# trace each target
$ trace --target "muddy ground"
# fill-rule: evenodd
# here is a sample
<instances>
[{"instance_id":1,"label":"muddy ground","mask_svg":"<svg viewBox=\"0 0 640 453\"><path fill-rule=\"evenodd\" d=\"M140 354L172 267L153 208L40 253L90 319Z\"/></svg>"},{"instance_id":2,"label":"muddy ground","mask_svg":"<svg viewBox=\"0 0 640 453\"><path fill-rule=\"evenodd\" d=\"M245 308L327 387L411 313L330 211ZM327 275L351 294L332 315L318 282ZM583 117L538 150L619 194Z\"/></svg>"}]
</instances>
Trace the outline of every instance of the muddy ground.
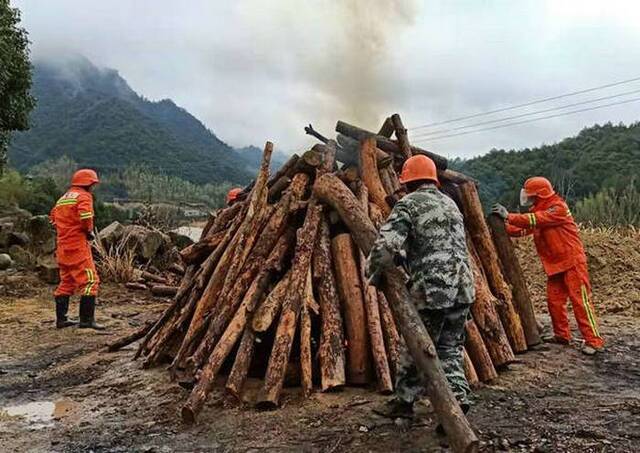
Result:
<instances>
[{"instance_id":1,"label":"muddy ground","mask_svg":"<svg viewBox=\"0 0 640 453\"><path fill-rule=\"evenodd\" d=\"M219 389L213 394L195 427L181 426L177 413L188 392L170 382L164 369L141 370L139 363L131 361L133 346L114 354L102 351L105 342L131 331L161 311L167 302L107 284L103 291L97 316L110 328L106 334L74 329L55 330L50 289L28 275L19 275L0 282L0 452L92 452L289 451L336 452L445 451L434 431L434 421L427 405L420 409L421 417L410 425L376 416L372 411L387 399L366 389L353 389L331 394L316 393L304 403L295 389L287 389L282 409L271 412L257 412L228 399ZM548 345L518 357L519 361L494 382L477 389L470 419L480 435L483 451L589 452L640 452L640 319L629 315L604 315L602 330L608 339L607 352L594 358L585 357L574 347Z\"/></svg>"}]
</instances>

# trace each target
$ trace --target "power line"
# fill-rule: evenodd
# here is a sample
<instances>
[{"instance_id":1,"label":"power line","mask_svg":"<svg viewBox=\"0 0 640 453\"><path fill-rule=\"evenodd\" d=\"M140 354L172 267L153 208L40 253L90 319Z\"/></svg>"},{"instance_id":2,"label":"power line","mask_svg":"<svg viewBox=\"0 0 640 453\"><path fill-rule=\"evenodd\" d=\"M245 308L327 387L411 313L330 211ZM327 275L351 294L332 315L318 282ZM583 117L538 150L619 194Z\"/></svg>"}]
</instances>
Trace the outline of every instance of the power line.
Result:
<instances>
[{"instance_id":1,"label":"power line","mask_svg":"<svg viewBox=\"0 0 640 453\"><path fill-rule=\"evenodd\" d=\"M586 93L608 88L638 81L640 81L640 77L637 77L629 79L590 88L545 98L516 105L478 113L459 117L443 121L424 124L408 129L413 130L451 123L483 116L502 112L538 104L550 101L564 98Z\"/></svg>"},{"instance_id":2,"label":"power line","mask_svg":"<svg viewBox=\"0 0 640 453\"><path fill-rule=\"evenodd\" d=\"M578 106L629 95L633 94L640 93L640 89L639 89L617 94L574 103L550 108L497 119L455 127L456 128L442 129L418 134L412 137L415 138L422 138L449 132L467 129L478 126L482 126L490 124L500 123L506 121L550 112Z\"/></svg>"},{"instance_id":3,"label":"power line","mask_svg":"<svg viewBox=\"0 0 640 453\"><path fill-rule=\"evenodd\" d=\"M425 138L415 141L418 142L422 142L439 139L460 136L486 131L499 129L538 121L580 113L629 103L633 102L640 101L640 97L622 101L576 110L547 116L543 117L525 120L496 126L458 133Z\"/></svg>"}]
</instances>

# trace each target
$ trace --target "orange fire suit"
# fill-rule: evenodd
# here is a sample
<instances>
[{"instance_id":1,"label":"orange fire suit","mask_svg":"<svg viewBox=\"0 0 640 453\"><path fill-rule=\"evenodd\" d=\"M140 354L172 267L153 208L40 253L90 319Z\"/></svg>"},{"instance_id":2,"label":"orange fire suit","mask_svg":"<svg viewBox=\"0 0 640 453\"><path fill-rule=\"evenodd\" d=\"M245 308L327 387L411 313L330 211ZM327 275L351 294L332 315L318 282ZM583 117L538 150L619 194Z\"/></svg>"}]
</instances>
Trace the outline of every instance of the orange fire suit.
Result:
<instances>
[{"instance_id":1,"label":"orange fire suit","mask_svg":"<svg viewBox=\"0 0 640 453\"><path fill-rule=\"evenodd\" d=\"M87 237L93 230L93 219L94 215L92 194L83 187L71 187L57 202L51 211L50 220L57 230L56 255L61 280L55 292L55 296L66 295L72 295L76 292L88 296L97 296L99 281L91 252L91 248Z\"/></svg>"},{"instance_id":2,"label":"orange fire suit","mask_svg":"<svg viewBox=\"0 0 640 453\"><path fill-rule=\"evenodd\" d=\"M509 235L518 237L533 234L535 245L548 278L547 285L548 306L555 335L560 338L569 341L571 337L566 305L567 297L571 300L578 327L586 343L594 348L601 348L604 343L599 331L596 315L591 299L591 288L587 266L587 260L577 226L567 205L561 197L556 194L546 199L538 198L528 214L508 214L506 226Z\"/></svg>"}]
</instances>

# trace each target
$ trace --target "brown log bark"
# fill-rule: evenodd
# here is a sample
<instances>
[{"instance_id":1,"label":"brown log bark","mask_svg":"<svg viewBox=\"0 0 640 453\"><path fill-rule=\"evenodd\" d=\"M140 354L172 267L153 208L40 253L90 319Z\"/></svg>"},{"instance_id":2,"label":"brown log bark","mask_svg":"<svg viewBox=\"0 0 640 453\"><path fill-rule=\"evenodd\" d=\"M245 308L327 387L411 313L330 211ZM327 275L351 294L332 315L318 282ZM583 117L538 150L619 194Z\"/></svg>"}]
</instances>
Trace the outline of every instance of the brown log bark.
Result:
<instances>
[{"instance_id":1,"label":"brown log bark","mask_svg":"<svg viewBox=\"0 0 640 453\"><path fill-rule=\"evenodd\" d=\"M386 201L386 193L380 179L378 169L375 158L375 139L370 137L361 142L360 157L360 171L361 177L368 190L369 195L374 203L381 209L385 219L391 211Z\"/></svg>"},{"instance_id":2,"label":"brown log bark","mask_svg":"<svg viewBox=\"0 0 640 453\"><path fill-rule=\"evenodd\" d=\"M404 126L400 116L398 113L392 115L391 119L392 121L398 143L398 147L402 156L405 160L409 158L413 155L409 141L408 136L407 130Z\"/></svg>"},{"instance_id":3,"label":"brown log bark","mask_svg":"<svg viewBox=\"0 0 640 453\"><path fill-rule=\"evenodd\" d=\"M153 321L149 321L142 326L131 333L125 336L121 337L107 345L107 352L113 352L117 351L126 346L144 337L152 328L155 323Z\"/></svg>"},{"instance_id":4,"label":"brown log bark","mask_svg":"<svg viewBox=\"0 0 640 453\"><path fill-rule=\"evenodd\" d=\"M479 383L479 379L473 364L466 350L463 351L464 357L464 367L465 375L470 386L472 388L476 387Z\"/></svg>"},{"instance_id":5,"label":"brown log bark","mask_svg":"<svg viewBox=\"0 0 640 453\"><path fill-rule=\"evenodd\" d=\"M251 285L234 317L227 327L222 337L215 347L202 371L200 378L182 409L182 420L187 423L193 423L212 388L216 376L238 339L245 329L250 316L266 290L272 272L280 270L287 252L291 245L292 232L283 236L272 252L263 269Z\"/></svg>"},{"instance_id":6,"label":"brown log bark","mask_svg":"<svg viewBox=\"0 0 640 453\"><path fill-rule=\"evenodd\" d=\"M382 291L378 291L378 300L381 320L390 369L392 373L393 377L397 376L398 367L401 353L401 341L392 312L386 297Z\"/></svg>"},{"instance_id":7,"label":"brown log bark","mask_svg":"<svg viewBox=\"0 0 640 453\"><path fill-rule=\"evenodd\" d=\"M483 267L487 281L492 292L501 302L497 307L503 325L515 353L527 351L527 343L520 319L514 307L512 293L503 276L499 263L498 256L485 220L476 186L472 183L464 183L459 186L463 207L466 225Z\"/></svg>"},{"instance_id":8,"label":"brown log bark","mask_svg":"<svg viewBox=\"0 0 640 453\"><path fill-rule=\"evenodd\" d=\"M315 203L313 198L309 205L303 226L298 230L295 254L291 270L291 278L289 296L283 306L265 377L264 385L259 394L257 402L259 408L273 408L278 406L294 335L299 312L304 297L308 274L316 238L318 227L323 208Z\"/></svg>"},{"instance_id":9,"label":"brown log bark","mask_svg":"<svg viewBox=\"0 0 640 453\"><path fill-rule=\"evenodd\" d=\"M449 169L444 170L438 170L438 178L443 182L451 182L457 184L461 184L469 182L476 183L478 182L475 179L456 171Z\"/></svg>"},{"instance_id":10,"label":"brown log bark","mask_svg":"<svg viewBox=\"0 0 640 453\"><path fill-rule=\"evenodd\" d=\"M360 145L360 141L338 133L337 140L340 145L336 158L346 166L358 165L359 161ZM385 168L390 166L393 162L393 158L388 154L376 147L375 151L377 166L380 168Z\"/></svg>"},{"instance_id":11,"label":"brown log bark","mask_svg":"<svg viewBox=\"0 0 640 453\"><path fill-rule=\"evenodd\" d=\"M393 122L391 117L387 117L383 123L378 134L379 135L385 137L390 138L395 130Z\"/></svg>"},{"instance_id":12,"label":"brown log bark","mask_svg":"<svg viewBox=\"0 0 640 453\"><path fill-rule=\"evenodd\" d=\"M420 373L428 395L454 450L460 452L477 451L479 441L451 391L436 353L435 347L414 305L408 302L409 297L402 273L398 270L392 269L385 273L384 291L391 306L398 326ZM368 254L372 247L377 235L375 228L353 194L337 177L329 174L319 177L314 186L314 195L337 211L351 232L363 253Z\"/></svg>"},{"instance_id":13,"label":"brown log bark","mask_svg":"<svg viewBox=\"0 0 640 453\"><path fill-rule=\"evenodd\" d=\"M383 169L379 169L380 180L386 193L387 197L391 195L395 192L395 188L390 175L390 171L389 167Z\"/></svg>"},{"instance_id":14,"label":"brown log bark","mask_svg":"<svg viewBox=\"0 0 640 453\"><path fill-rule=\"evenodd\" d=\"M268 199L269 203L274 203L279 200L281 196L283 191L289 186L291 182L291 178L284 176L277 180L274 184L269 190Z\"/></svg>"},{"instance_id":15,"label":"brown log bark","mask_svg":"<svg viewBox=\"0 0 640 453\"><path fill-rule=\"evenodd\" d=\"M179 288L175 286L163 285L155 285L151 287L151 292L154 296L161 297L171 297L176 295Z\"/></svg>"},{"instance_id":16,"label":"brown log bark","mask_svg":"<svg viewBox=\"0 0 640 453\"><path fill-rule=\"evenodd\" d=\"M211 254L222 241L227 233L225 230L221 230L200 241L186 247L179 252L183 262L187 264L200 264Z\"/></svg>"},{"instance_id":17,"label":"brown log bark","mask_svg":"<svg viewBox=\"0 0 640 453\"><path fill-rule=\"evenodd\" d=\"M142 283L134 282L127 282L126 284L125 282L125 287L130 290L139 291L144 291L149 289L148 286Z\"/></svg>"},{"instance_id":18,"label":"brown log bark","mask_svg":"<svg viewBox=\"0 0 640 453\"><path fill-rule=\"evenodd\" d=\"M305 298L301 308L300 323L300 355L301 377L301 385L305 396L308 397L311 393L313 389L313 380L311 342L311 321L308 303L309 298L313 299L313 289L310 276L311 268L309 268L308 273L309 276L305 291Z\"/></svg>"},{"instance_id":19,"label":"brown log bark","mask_svg":"<svg viewBox=\"0 0 640 453\"><path fill-rule=\"evenodd\" d=\"M505 229L504 221L498 216L491 214L487 219L504 274L512 289L514 305L522 323L528 346L533 346L541 343L541 340L529 291L518 259L514 251L512 243Z\"/></svg>"},{"instance_id":20,"label":"brown log bark","mask_svg":"<svg viewBox=\"0 0 640 453\"><path fill-rule=\"evenodd\" d=\"M469 243L470 259L474 279L475 293L475 303L470 307L476 324L480 331L495 367L499 367L504 366L515 360L515 357L507 336L497 311L498 300L492 295L480 266L479 259L472 244Z\"/></svg>"},{"instance_id":21,"label":"brown log bark","mask_svg":"<svg viewBox=\"0 0 640 453\"><path fill-rule=\"evenodd\" d=\"M479 330L474 321L472 319L467 321L465 328L466 333L465 348L468 353L478 377L482 382L486 382L496 378L498 374L491 360L491 357L486 347Z\"/></svg>"},{"instance_id":22,"label":"brown log bark","mask_svg":"<svg viewBox=\"0 0 640 453\"><path fill-rule=\"evenodd\" d=\"M349 185L359 180L359 170L357 165L351 165L343 167L340 171L339 170L336 174L345 184Z\"/></svg>"},{"instance_id":23,"label":"brown log bark","mask_svg":"<svg viewBox=\"0 0 640 453\"><path fill-rule=\"evenodd\" d=\"M328 220L323 218L319 226L318 238L313 257L313 276L318 295L321 313L321 329L319 353L321 384L321 390L325 391L342 387L346 384L343 323L331 260L331 243Z\"/></svg>"},{"instance_id":24,"label":"brown log bark","mask_svg":"<svg viewBox=\"0 0 640 453\"><path fill-rule=\"evenodd\" d=\"M401 155L398 143L389 139L341 121L338 121L335 130L340 133L357 140L358 141L370 136L375 136L377 141L377 148L388 153ZM443 170L447 168L447 159L442 156L436 154L414 146L412 146L411 149L412 154L424 154L431 158L439 169Z\"/></svg>"},{"instance_id":25,"label":"brown log bark","mask_svg":"<svg viewBox=\"0 0 640 453\"><path fill-rule=\"evenodd\" d=\"M140 275L144 280L156 283L163 284L167 284L168 282L166 278L150 272L146 271L142 271Z\"/></svg>"},{"instance_id":26,"label":"brown log bark","mask_svg":"<svg viewBox=\"0 0 640 453\"><path fill-rule=\"evenodd\" d=\"M369 359L369 340L367 332L363 290L355 255L356 251L353 241L347 232L336 236L331 240L332 258L341 303L344 309L347 350L347 382L354 384L365 384L369 382L370 378L371 365Z\"/></svg>"},{"instance_id":27,"label":"brown log bark","mask_svg":"<svg viewBox=\"0 0 640 453\"><path fill-rule=\"evenodd\" d=\"M377 231L383 223L384 224L386 218L383 213L380 209L376 204L369 202L369 216L375 227Z\"/></svg>"},{"instance_id":28,"label":"brown log bark","mask_svg":"<svg viewBox=\"0 0 640 453\"><path fill-rule=\"evenodd\" d=\"M228 392L235 397L238 401L242 401L242 390L245 384L251 362L253 357L255 346L255 334L250 327L246 326L244 331L236 356L225 387Z\"/></svg>"},{"instance_id":29,"label":"brown log bark","mask_svg":"<svg viewBox=\"0 0 640 453\"><path fill-rule=\"evenodd\" d=\"M291 274L289 271L277 284L264 301L260 304L253 317L252 322L252 327L255 332L264 332L271 326L274 320L279 313L289 288Z\"/></svg>"}]
</instances>

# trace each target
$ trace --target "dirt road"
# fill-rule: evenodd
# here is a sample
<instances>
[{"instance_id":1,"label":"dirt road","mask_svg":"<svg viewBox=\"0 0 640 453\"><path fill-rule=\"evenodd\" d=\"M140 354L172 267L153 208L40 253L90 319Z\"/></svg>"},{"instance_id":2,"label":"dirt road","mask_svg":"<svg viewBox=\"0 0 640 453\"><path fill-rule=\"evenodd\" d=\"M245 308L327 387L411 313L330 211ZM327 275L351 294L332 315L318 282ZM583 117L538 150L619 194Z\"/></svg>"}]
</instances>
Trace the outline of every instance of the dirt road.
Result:
<instances>
[{"instance_id":1,"label":"dirt road","mask_svg":"<svg viewBox=\"0 0 640 453\"><path fill-rule=\"evenodd\" d=\"M365 389L352 389L332 394L317 393L304 403L295 389L287 390L283 409L272 412L256 412L248 406L242 407L216 390L195 427L181 426L177 413L188 392L169 381L164 369L141 370L139 363L131 361L133 347L112 354L101 351L106 342L132 330L162 310L163 302L113 286L105 287L98 312L99 320L110 327L106 335L74 329L56 330L53 325L53 310L49 289L28 278L0 285L0 452L92 452L289 451L331 452L354 451L443 451L428 406L420 409L421 418L409 425L376 416L371 410L384 403L385 398ZM640 452L640 319L610 314L604 318L602 330L608 338L608 353L590 359L573 348L551 345L524 355L492 384L478 389L470 418L482 438L483 451L590 452Z\"/></svg>"}]
</instances>

